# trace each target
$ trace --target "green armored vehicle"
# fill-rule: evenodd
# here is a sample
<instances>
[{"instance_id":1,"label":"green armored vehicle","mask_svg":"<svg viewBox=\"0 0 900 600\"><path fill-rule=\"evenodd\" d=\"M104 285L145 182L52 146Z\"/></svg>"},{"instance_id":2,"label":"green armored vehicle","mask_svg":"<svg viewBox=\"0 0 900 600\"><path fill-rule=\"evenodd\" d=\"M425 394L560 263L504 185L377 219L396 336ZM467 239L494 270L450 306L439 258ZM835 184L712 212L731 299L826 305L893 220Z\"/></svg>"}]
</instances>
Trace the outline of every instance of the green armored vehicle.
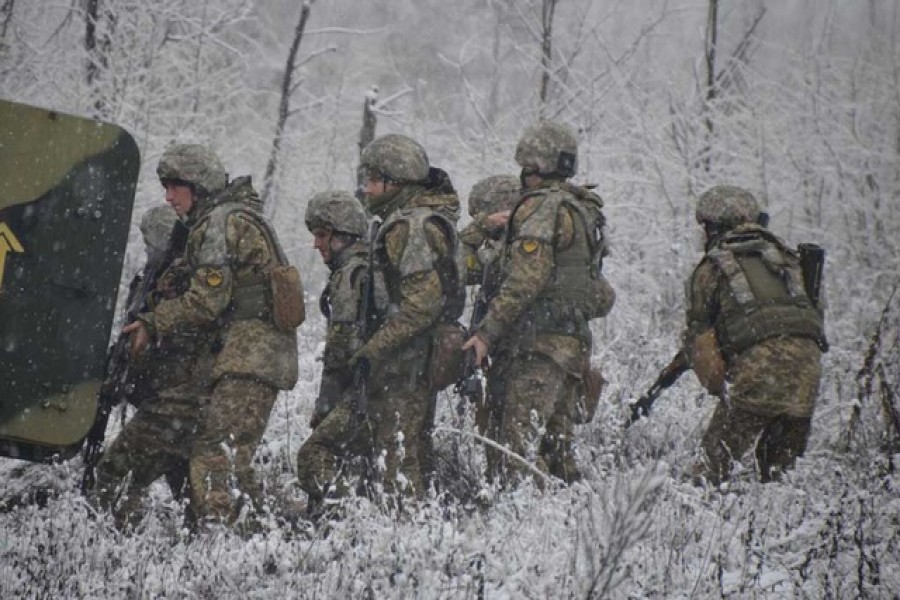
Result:
<instances>
[{"instance_id":1,"label":"green armored vehicle","mask_svg":"<svg viewBox=\"0 0 900 600\"><path fill-rule=\"evenodd\" d=\"M105 375L108 348L140 163L139 151L131 135L114 125L0 100L0 456L36 461L66 459L78 453L98 413L98 392Z\"/></svg>"}]
</instances>

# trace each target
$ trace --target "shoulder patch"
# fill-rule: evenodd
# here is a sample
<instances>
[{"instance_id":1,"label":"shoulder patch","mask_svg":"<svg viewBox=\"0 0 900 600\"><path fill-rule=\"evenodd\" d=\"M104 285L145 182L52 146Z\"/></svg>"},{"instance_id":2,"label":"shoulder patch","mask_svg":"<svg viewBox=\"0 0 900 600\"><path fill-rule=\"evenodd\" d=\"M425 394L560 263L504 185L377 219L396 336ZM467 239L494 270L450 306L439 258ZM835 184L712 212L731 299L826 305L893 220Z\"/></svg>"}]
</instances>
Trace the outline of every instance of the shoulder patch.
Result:
<instances>
[{"instance_id":1,"label":"shoulder patch","mask_svg":"<svg viewBox=\"0 0 900 600\"><path fill-rule=\"evenodd\" d=\"M224 281L224 275L221 270L212 268L208 268L205 276L205 280L207 285L212 288L216 288L222 285Z\"/></svg>"},{"instance_id":2,"label":"shoulder patch","mask_svg":"<svg viewBox=\"0 0 900 600\"><path fill-rule=\"evenodd\" d=\"M538 249L540 245L537 241L530 240L523 241L521 246L524 251L529 254L534 253Z\"/></svg>"}]
</instances>

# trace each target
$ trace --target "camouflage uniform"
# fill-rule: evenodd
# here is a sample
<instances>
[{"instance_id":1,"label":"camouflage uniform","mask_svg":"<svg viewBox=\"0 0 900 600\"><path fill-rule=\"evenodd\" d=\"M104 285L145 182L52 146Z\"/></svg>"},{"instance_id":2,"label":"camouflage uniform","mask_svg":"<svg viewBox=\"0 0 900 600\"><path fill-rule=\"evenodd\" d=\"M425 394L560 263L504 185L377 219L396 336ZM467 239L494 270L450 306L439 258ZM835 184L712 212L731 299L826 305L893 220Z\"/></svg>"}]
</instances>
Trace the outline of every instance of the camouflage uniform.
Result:
<instances>
[{"instance_id":1,"label":"camouflage uniform","mask_svg":"<svg viewBox=\"0 0 900 600\"><path fill-rule=\"evenodd\" d=\"M354 427L350 421L349 396L353 389L353 373L349 366L350 359L363 343L360 337L360 310L364 279L368 269L367 221L363 207L352 195L342 192L323 192L313 197L307 205L306 222L308 229L324 228L344 237L344 245L334 253L327 265L332 272L320 300L320 308L327 321L320 390L316 402L313 432L300 449L296 457L299 483L310 499L309 508L315 512L329 487L343 483L342 468L344 460L351 456L366 456L364 449L371 443L363 437L365 429Z\"/></svg>"},{"instance_id":2,"label":"camouflage uniform","mask_svg":"<svg viewBox=\"0 0 900 600\"><path fill-rule=\"evenodd\" d=\"M685 354L692 357L694 341L713 327L725 364L728 387L713 415L702 442L706 461L695 470L716 485L729 475L732 460L738 460L754 445L762 481L768 481L790 466L805 448L820 377L821 351L826 347L821 310L813 306L805 292L797 254L756 222L760 211L754 198L743 189L720 185L703 194L698 204L697 219L708 227L707 253L694 272L687 287L687 329L685 335Z\"/></svg>"},{"instance_id":3,"label":"camouflage uniform","mask_svg":"<svg viewBox=\"0 0 900 600\"><path fill-rule=\"evenodd\" d=\"M499 259L505 228L498 230L490 225L487 219L492 214L510 210L515 206L521 194L521 184L518 177L510 175L494 175L481 180L473 186L468 199L468 211L473 220L460 231L458 260L459 270L466 285L482 285L485 274L485 268Z\"/></svg>"},{"instance_id":4,"label":"camouflage uniform","mask_svg":"<svg viewBox=\"0 0 900 600\"><path fill-rule=\"evenodd\" d=\"M478 286L473 313L481 312L499 288L501 275L500 260L506 228L497 228L488 221L490 215L512 210L522 194L522 185L519 177L511 175L493 175L479 181L473 186L468 198L468 211L473 220L460 232L460 239L458 264L466 285ZM498 404L483 394L477 394L475 410L475 422L478 432L493 440L498 440L501 411L497 410ZM489 474L495 472L499 457L492 448L486 447Z\"/></svg>"},{"instance_id":5,"label":"camouflage uniform","mask_svg":"<svg viewBox=\"0 0 900 600\"><path fill-rule=\"evenodd\" d=\"M382 219L374 240L372 261L377 282L383 282L388 304L376 303L380 326L354 357L354 364L366 360L371 366L368 420L375 462L384 464L384 487L387 492L424 493L430 472L431 438L436 395L429 382L428 371L433 337L440 323L454 321L461 315L464 301L456 267L456 244L455 222L458 218L459 200L443 173L429 166L427 156L419 144L405 136L385 135L371 142L361 155L361 165L371 178L378 177L397 185L395 189L365 199L370 212Z\"/></svg>"},{"instance_id":6,"label":"camouflage uniform","mask_svg":"<svg viewBox=\"0 0 900 600\"><path fill-rule=\"evenodd\" d=\"M593 192L563 182L575 172L576 140L566 127L545 121L528 129L517 147L516 159L523 168L523 176L540 175L542 183L525 190L512 214L502 256L503 279L498 294L491 300L486 318L477 325L477 334L488 346L492 358L488 387L492 401L501 403L499 441L543 471L569 482L579 477L571 450L574 422L583 393L583 374L588 365L593 343L588 321L609 314L616 294L601 273L601 260L606 251L603 230L602 201ZM504 455L501 459L507 475L514 478L524 472L520 464Z\"/></svg>"},{"instance_id":7,"label":"camouflage uniform","mask_svg":"<svg viewBox=\"0 0 900 600\"><path fill-rule=\"evenodd\" d=\"M182 145L167 149L157 169L161 181L172 180L195 187L195 200L187 219L190 229L185 252L162 276L150 310L139 315L154 343L153 353L177 350L179 358L158 382L163 386L155 400L144 403L107 452L97 469L101 504L115 505L118 520L136 516L143 490L162 473L176 478L186 470L191 509L196 518L232 521L238 509L234 488L253 498L258 494L251 462L279 389L291 389L297 381L296 332L278 330L273 323L271 298L268 289L268 268L286 261L272 230L260 213L261 205L248 176L229 183L216 155L202 146Z\"/></svg>"}]
</instances>

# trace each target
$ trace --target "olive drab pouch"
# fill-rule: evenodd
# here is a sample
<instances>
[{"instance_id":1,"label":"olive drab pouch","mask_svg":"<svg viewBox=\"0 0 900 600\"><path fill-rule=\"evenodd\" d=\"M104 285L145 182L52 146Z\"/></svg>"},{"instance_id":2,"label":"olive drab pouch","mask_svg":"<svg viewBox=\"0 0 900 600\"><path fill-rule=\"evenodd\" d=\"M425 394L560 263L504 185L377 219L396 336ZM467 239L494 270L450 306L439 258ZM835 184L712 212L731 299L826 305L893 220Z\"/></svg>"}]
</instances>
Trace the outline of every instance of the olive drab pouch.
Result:
<instances>
[{"instance_id":1,"label":"olive drab pouch","mask_svg":"<svg viewBox=\"0 0 900 600\"><path fill-rule=\"evenodd\" d=\"M710 328L695 339L692 347L691 364L696 375L701 384L712 394L717 396L724 393L726 373L726 366L723 360L714 328Z\"/></svg>"},{"instance_id":2,"label":"olive drab pouch","mask_svg":"<svg viewBox=\"0 0 900 600\"><path fill-rule=\"evenodd\" d=\"M306 312L301 279L298 269L292 265L279 264L269 268L269 280L271 293L273 322L276 328L282 331L292 331L301 325L305 320Z\"/></svg>"},{"instance_id":3,"label":"olive drab pouch","mask_svg":"<svg viewBox=\"0 0 900 600\"><path fill-rule=\"evenodd\" d=\"M273 324L280 331L289 332L293 331L305 321L306 313L303 288L299 270L294 266L290 264L271 226L257 214L250 212L244 214L254 217L261 230L276 253L277 263L267 268L266 273L268 278Z\"/></svg>"},{"instance_id":4,"label":"olive drab pouch","mask_svg":"<svg viewBox=\"0 0 900 600\"><path fill-rule=\"evenodd\" d=\"M428 369L429 384L431 390L438 391L456 383L463 377L464 367L464 354L462 347L467 338L465 327L456 322L436 324L432 334L432 349Z\"/></svg>"}]
</instances>

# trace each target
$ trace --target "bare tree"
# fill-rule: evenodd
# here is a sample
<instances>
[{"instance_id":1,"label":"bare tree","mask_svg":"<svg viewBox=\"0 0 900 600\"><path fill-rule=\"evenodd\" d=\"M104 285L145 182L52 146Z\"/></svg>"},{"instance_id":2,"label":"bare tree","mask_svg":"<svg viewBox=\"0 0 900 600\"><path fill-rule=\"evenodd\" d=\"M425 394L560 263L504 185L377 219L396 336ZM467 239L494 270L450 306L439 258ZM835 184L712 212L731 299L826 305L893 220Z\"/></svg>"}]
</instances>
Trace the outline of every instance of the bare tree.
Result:
<instances>
[{"instance_id":1,"label":"bare tree","mask_svg":"<svg viewBox=\"0 0 900 600\"><path fill-rule=\"evenodd\" d=\"M304 0L303 5L300 9L300 19L294 32L294 36L284 69L284 76L281 81L281 101L278 107L278 119L275 124L275 136L272 141L272 148L266 168L266 173L263 177L263 186L262 201L269 216L275 215L276 202L271 201L272 190L275 180L275 173L278 168L278 159L281 152L281 144L284 137L284 130L288 119L291 115L291 96L297 88L298 84L294 84L294 72L297 67L297 54L300 50L300 44L303 40L303 33L306 29L306 23L309 19L309 13L314 0Z\"/></svg>"},{"instance_id":2,"label":"bare tree","mask_svg":"<svg viewBox=\"0 0 900 600\"><path fill-rule=\"evenodd\" d=\"M558 0L543 0L542 7L542 23L541 66L542 70L539 96L540 100L540 112L542 117L546 106L551 74L552 60L552 33L553 21L555 10Z\"/></svg>"},{"instance_id":3,"label":"bare tree","mask_svg":"<svg viewBox=\"0 0 900 600\"><path fill-rule=\"evenodd\" d=\"M366 93L364 102L362 123L359 134L359 140L358 144L360 155L364 149L375 137L377 122L377 116L375 111L375 107L378 100L378 88L374 86ZM358 170L357 175L357 194L361 194L364 183L362 172Z\"/></svg>"},{"instance_id":4,"label":"bare tree","mask_svg":"<svg viewBox=\"0 0 900 600\"><path fill-rule=\"evenodd\" d=\"M86 70L86 81L95 98L94 102L95 116L99 118L105 118L107 110L107 104L102 97L98 84L99 74L108 69L108 55L111 45L111 41L108 28L112 23L111 12L102 8L100 0L88 0L85 12L85 48L88 59ZM102 27L101 20L106 20L106 28Z\"/></svg>"},{"instance_id":5,"label":"bare tree","mask_svg":"<svg viewBox=\"0 0 900 600\"><path fill-rule=\"evenodd\" d=\"M270 198L278 163L282 142L287 121L291 114L290 102L291 96L296 88L293 78L296 67L298 53L310 12L313 0L305 0L302 5L299 19L288 55L281 87L281 97L276 125L275 133L264 177L264 185L262 195L262 200L268 215L273 215L277 204Z\"/></svg>"},{"instance_id":6,"label":"bare tree","mask_svg":"<svg viewBox=\"0 0 900 600\"><path fill-rule=\"evenodd\" d=\"M707 149L703 161L705 171L710 172L710 150L714 129L714 125L711 114L711 105L716 96L716 57L718 30L718 0L709 0L707 16L706 33L704 53L707 72L704 109L704 122L707 133Z\"/></svg>"},{"instance_id":7,"label":"bare tree","mask_svg":"<svg viewBox=\"0 0 900 600\"><path fill-rule=\"evenodd\" d=\"M4 0L3 4L0 7L0 39L4 39L6 37L9 25L12 19L15 6L15 0Z\"/></svg>"}]
</instances>

